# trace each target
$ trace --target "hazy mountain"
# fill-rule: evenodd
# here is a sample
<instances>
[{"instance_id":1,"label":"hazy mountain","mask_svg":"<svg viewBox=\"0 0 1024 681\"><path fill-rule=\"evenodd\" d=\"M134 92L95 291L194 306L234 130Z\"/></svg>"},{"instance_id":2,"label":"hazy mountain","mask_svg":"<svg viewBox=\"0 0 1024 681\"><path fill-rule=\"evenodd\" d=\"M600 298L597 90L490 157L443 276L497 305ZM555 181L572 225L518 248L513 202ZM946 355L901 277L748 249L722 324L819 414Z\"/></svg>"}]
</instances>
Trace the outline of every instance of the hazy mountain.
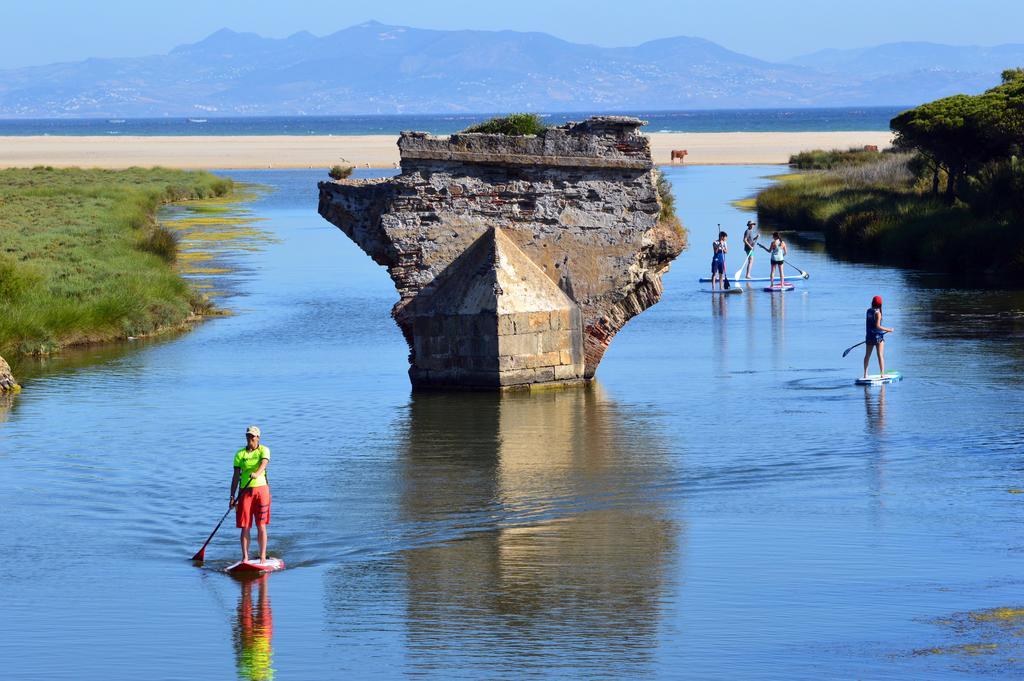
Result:
<instances>
[{"instance_id":1,"label":"hazy mountain","mask_svg":"<svg viewBox=\"0 0 1024 681\"><path fill-rule=\"evenodd\" d=\"M990 49L992 55L982 58L983 48L951 48L944 46L899 50L900 60L885 57L887 46L857 51L830 50L780 64L755 59L699 38L677 37L625 48L607 48L572 43L541 33L423 30L368 22L320 38L304 31L280 40L223 29L196 43L177 47L168 54L140 58L98 59L0 71L0 117L62 116L263 115L591 110L730 108L911 104L955 91L977 92L996 83L1001 69L1021 63L1010 45Z\"/></svg>"},{"instance_id":2,"label":"hazy mountain","mask_svg":"<svg viewBox=\"0 0 1024 681\"><path fill-rule=\"evenodd\" d=\"M921 42L903 42L858 49L828 49L790 59L788 63L813 69L823 72L866 78L921 72L932 72L998 75L1003 69L1024 66L1024 44L1008 44L990 47L968 46L954 46Z\"/></svg>"}]
</instances>

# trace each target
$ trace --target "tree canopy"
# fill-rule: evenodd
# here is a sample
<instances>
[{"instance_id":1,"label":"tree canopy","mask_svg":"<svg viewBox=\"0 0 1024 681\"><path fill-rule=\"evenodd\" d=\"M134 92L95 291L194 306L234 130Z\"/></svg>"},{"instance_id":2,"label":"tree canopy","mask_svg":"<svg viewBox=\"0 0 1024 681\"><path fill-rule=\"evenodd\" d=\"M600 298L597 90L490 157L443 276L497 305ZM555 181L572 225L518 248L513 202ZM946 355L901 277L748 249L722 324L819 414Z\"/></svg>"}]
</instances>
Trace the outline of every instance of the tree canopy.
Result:
<instances>
[{"instance_id":1,"label":"tree canopy","mask_svg":"<svg viewBox=\"0 0 1024 681\"><path fill-rule=\"evenodd\" d=\"M957 196L959 188L967 176L989 162L1007 160L1020 153L1024 145L1024 68L1004 70L1001 84L979 95L957 95L940 99L901 113L891 120L891 128L896 134L896 146L918 151L935 165L936 178L940 168L947 173L947 198L952 201Z\"/></svg>"}]
</instances>

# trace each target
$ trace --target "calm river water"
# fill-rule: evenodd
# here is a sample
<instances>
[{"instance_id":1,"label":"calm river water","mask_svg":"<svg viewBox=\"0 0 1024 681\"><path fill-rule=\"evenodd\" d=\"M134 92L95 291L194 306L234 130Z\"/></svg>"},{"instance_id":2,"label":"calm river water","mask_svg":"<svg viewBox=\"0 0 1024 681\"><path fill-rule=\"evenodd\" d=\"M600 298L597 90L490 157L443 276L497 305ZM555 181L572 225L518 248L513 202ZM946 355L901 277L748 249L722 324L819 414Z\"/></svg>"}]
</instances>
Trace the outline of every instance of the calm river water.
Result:
<instances>
[{"instance_id":1,"label":"calm river water","mask_svg":"<svg viewBox=\"0 0 1024 681\"><path fill-rule=\"evenodd\" d=\"M669 170L692 243L667 275L664 298L616 337L590 389L529 395L411 394L404 341L388 314L396 295L387 274L316 213L318 171L229 172L230 176L275 188L252 206L278 241L246 257L225 305L238 312L175 338L20 371L26 389L0 421L0 652L3 678L292 679L359 677L517 678L526 677L757 679L959 679L1024 673L1024 535L1024 444L1024 295L1018 292L957 290L924 275L835 261L807 246L791 246L791 260L813 276L783 297L756 291L726 298L699 290L718 222L737 245L746 216L728 204L762 186L775 167L694 167ZM271 554L285 557L289 569L255 582L240 583L217 571L237 558L237 536L229 521L208 550L204 569L188 562L225 509L231 461L249 423L258 423L273 454ZM863 312L874 294L885 296L889 361L907 380L882 388L855 387L861 354L839 355L863 336Z\"/></svg>"}]
</instances>

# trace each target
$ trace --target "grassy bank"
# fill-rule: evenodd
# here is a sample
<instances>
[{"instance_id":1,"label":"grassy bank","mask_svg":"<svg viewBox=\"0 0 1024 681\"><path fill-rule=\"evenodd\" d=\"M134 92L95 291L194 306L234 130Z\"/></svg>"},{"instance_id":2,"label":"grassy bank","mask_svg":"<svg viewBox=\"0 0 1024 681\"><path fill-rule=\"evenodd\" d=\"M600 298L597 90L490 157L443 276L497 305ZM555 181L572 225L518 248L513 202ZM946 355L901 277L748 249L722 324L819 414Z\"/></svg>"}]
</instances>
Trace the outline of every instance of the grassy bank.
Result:
<instances>
[{"instance_id":1,"label":"grassy bank","mask_svg":"<svg viewBox=\"0 0 1024 681\"><path fill-rule=\"evenodd\" d=\"M832 170L808 173L771 186L757 195L756 206L761 221L776 228L823 232L829 253L845 258L913 267L968 277L984 275L1024 281L1024 217L1017 213L980 210L963 202L949 203L931 191L931 181L914 173L914 157L909 154L882 154L873 162L846 166L836 165Z\"/></svg>"},{"instance_id":2,"label":"grassy bank","mask_svg":"<svg viewBox=\"0 0 1024 681\"><path fill-rule=\"evenodd\" d=\"M155 223L156 208L167 202L221 196L231 191L232 181L209 174L165 169L92 170L36 168L0 170L0 353L48 353L65 346L137 336L180 325L205 304L174 268L178 245L177 236Z\"/></svg>"}]
</instances>

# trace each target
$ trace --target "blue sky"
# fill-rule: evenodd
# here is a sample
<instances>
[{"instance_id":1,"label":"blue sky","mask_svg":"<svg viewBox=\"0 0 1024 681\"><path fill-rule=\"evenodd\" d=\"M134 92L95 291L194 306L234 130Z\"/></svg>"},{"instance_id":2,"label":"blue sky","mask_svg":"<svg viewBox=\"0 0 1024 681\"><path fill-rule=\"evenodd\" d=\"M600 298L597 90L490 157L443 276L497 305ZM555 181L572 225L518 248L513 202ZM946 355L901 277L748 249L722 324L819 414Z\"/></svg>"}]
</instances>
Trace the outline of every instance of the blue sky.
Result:
<instances>
[{"instance_id":1,"label":"blue sky","mask_svg":"<svg viewBox=\"0 0 1024 681\"><path fill-rule=\"evenodd\" d=\"M373 18L386 23L426 28L542 31L568 40L608 46L631 45L658 38L681 35L704 37L734 50L765 59L778 60L829 47L863 47L887 42L914 41L987 45L1024 41L1024 0L738 0L644 0L640 2L557 0L411 0L262 2L258 0L175 0L159 3L142 0L5 0L0 15L0 69L97 57L135 56L166 52L178 44L194 42L223 27L279 38L304 29L320 36Z\"/></svg>"}]
</instances>

